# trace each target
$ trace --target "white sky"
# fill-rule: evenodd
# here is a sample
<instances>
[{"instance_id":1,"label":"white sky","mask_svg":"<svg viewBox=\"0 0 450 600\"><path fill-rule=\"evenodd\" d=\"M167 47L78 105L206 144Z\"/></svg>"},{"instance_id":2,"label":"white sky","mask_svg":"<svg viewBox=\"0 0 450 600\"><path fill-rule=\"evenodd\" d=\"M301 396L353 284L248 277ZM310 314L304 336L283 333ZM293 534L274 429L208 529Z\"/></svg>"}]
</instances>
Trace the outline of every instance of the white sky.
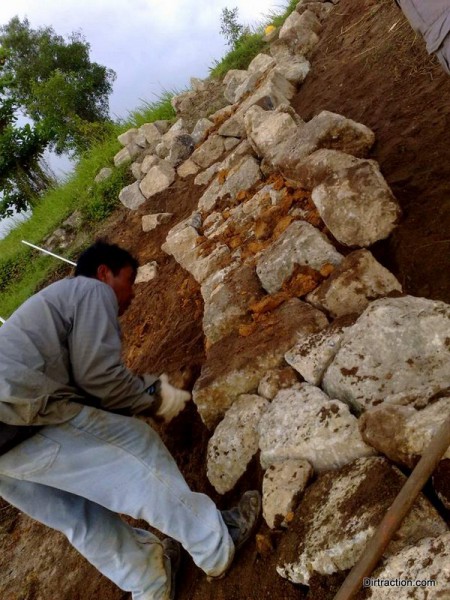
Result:
<instances>
[{"instance_id":1,"label":"white sky","mask_svg":"<svg viewBox=\"0 0 450 600\"><path fill-rule=\"evenodd\" d=\"M15 15L22 19L27 16L32 28L44 25L52 26L58 34L65 36L74 31L81 31L91 46L91 59L116 71L117 77L110 100L111 117L126 117L129 111L137 107L142 99L153 101L163 89L182 91L188 86L191 76L205 78L215 59L220 59L227 51L226 41L220 33L220 18L223 7L239 8L239 23L253 25L260 23L271 10L281 12L281 7L287 4L287 0L177 0L20 0L12 1L0 0L0 24L5 24Z\"/></svg>"},{"instance_id":2,"label":"white sky","mask_svg":"<svg viewBox=\"0 0 450 600\"><path fill-rule=\"evenodd\" d=\"M220 18L222 9L238 7L238 22L247 25L259 25L272 12L280 13L287 4L286 0L189 0L0 0L0 25L4 25L16 15L21 19L28 17L32 28L51 25L56 33L65 37L75 31L80 31L91 46L91 60L113 69L117 76L110 99L110 113L113 118L125 118L144 101L155 101L163 90L180 92L189 87L191 77L206 78L213 63L223 57L228 50L225 39L220 33ZM49 160L56 173L70 169L70 163L64 158ZM0 238L4 235L11 221L5 220L0 226Z\"/></svg>"}]
</instances>

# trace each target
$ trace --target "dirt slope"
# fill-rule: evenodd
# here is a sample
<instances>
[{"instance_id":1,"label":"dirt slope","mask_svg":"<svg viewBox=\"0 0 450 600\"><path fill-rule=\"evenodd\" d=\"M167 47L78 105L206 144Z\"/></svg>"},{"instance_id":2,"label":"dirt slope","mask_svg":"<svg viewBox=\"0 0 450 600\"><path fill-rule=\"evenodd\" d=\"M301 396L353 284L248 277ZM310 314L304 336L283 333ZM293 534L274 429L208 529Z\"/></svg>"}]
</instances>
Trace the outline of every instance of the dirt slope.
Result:
<instances>
[{"instance_id":1,"label":"dirt slope","mask_svg":"<svg viewBox=\"0 0 450 600\"><path fill-rule=\"evenodd\" d=\"M377 143L373 154L404 210L403 221L390 239L377 245L376 254L381 262L392 269L409 293L450 301L448 274L450 215L449 207L450 149L447 133L450 122L450 80L435 61L427 56L422 41L414 35L393 0L341 0L325 25L320 42L312 58L312 71L292 104L305 120L327 108L368 125L377 133ZM150 201L134 214L120 208L100 232L111 241L122 244L136 254L142 263L155 259L159 265L158 279L138 286L136 299L123 320L125 356L130 367L140 372L167 371L187 386L195 381L204 359L202 326L202 299L196 282L159 248L170 227L193 211L203 190L189 181L177 181L171 188ZM104 579L69 547L62 536L30 521L3 504L0 508L0 597L5 600L123 600L129 598ZM276 574L277 544L282 533L276 532L270 535L274 550L266 555L259 554L253 541L244 549L227 577L210 584L186 554L183 558L178 600L262 600L285 600L306 598L307 589L291 585ZM206 480L205 455L208 434L192 405L161 433L192 488L210 494L222 508L231 505L242 491L261 484L262 474L255 459L232 493L220 498ZM174 213L173 221L149 235L141 232L141 215L161 211ZM333 597L332 580L319 578L308 597L313 600ZM25 542L31 530L34 544ZM269 535L266 527L261 525L260 534Z\"/></svg>"}]
</instances>

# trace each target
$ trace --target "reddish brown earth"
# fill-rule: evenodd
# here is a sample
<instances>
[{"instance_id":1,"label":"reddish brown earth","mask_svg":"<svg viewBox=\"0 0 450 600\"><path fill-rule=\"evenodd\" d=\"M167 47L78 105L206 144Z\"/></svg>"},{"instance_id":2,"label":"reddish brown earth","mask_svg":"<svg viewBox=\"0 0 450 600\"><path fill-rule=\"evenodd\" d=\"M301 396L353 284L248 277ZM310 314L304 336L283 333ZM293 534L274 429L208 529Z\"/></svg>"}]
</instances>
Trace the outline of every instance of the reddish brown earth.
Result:
<instances>
[{"instance_id":1,"label":"reddish brown earth","mask_svg":"<svg viewBox=\"0 0 450 600\"><path fill-rule=\"evenodd\" d=\"M337 112L369 126L375 131L378 140L372 153L403 208L403 220L389 240L378 243L375 252L380 261L392 270L409 293L450 302L449 270L450 192L450 144L448 138L450 119L450 77L426 54L422 40L416 37L392 0L341 0L325 24L319 44L312 57L312 70L292 104L305 120L325 109ZM198 285L187 272L159 249L169 229L195 209L202 190L189 181L177 181L170 189L149 201L137 212L121 209L106 223L101 235L130 249L142 263L152 260L158 261L158 276L154 281L136 286L136 298L122 321L124 336L125 358L129 366L139 372L168 371L175 381L189 389L199 374L204 358L202 319L203 304ZM259 532L271 539L272 552L258 551L254 540L244 548L226 578L211 584L184 554L179 581L178 600L290 600L306 598L307 589L292 585L277 575L275 569L282 532L271 533L262 523ZM0 596L6 600L124 600L128 597L100 576L67 546L73 585L67 586L65 559L56 565L44 583L35 578L27 587L22 587L26 567L22 567L14 578L7 548L1 540L0 571L8 574L8 583L0 584ZM161 433L192 489L210 494L221 508L231 505L244 490L261 486L262 473L255 458L234 491L222 497L215 493L206 478L205 453L209 434L191 404L170 426L161 429ZM17 537L32 525L3 504L0 508L0 531ZM342 577L330 578L316 577L308 598L315 600L332 598ZM151 212L174 212L173 220L148 235L141 231L141 216ZM44 527L35 524L35 535L43 539L49 533ZM59 544L65 544L60 534L54 534ZM78 579L73 569L80 571Z\"/></svg>"}]
</instances>

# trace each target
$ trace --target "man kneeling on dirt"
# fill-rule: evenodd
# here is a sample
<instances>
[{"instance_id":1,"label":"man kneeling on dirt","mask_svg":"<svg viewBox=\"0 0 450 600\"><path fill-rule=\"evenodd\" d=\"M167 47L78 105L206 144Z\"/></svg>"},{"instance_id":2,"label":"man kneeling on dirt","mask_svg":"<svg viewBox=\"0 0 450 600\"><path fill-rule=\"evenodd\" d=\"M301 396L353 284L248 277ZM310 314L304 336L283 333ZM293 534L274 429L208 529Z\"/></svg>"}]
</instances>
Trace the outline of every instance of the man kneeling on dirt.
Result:
<instances>
[{"instance_id":1,"label":"man kneeling on dirt","mask_svg":"<svg viewBox=\"0 0 450 600\"><path fill-rule=\"evenodd\" d=\"M98 241L80 256L73 276L50 285L26 301L0 329L0 496L34 519L64 533L72 545L105 575L122 589L131 592L133 600L174 599L174 579L180 556L179 541L203 571L211 577L220 577L228 568L236 551L253 531L260 509L259 492L246 492L235 509L220 512L208 497L190 490L171 456L156 432L142 421L124 414L148 413L170 422L184 407L191 395L170 385L167 375L136 377L122 364L119 317L131 303L138 262L121 247ZM130 527L115 513L121 513L143 520L167 536L161 541L150 532Z\"/></svg>"}]
</instances>

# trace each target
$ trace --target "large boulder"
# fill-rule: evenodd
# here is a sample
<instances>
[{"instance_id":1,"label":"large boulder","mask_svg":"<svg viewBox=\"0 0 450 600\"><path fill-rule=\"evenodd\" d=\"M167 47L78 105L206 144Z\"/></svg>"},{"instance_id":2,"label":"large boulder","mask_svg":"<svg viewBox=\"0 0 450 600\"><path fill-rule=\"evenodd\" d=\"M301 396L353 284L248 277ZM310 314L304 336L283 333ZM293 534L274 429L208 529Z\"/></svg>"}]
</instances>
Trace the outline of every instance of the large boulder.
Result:
<instances>
[{"instance_id":1,"label":"large boulder","mask_svg":"<svg viewBox=\"0 0 450 600\"><path fill-rule=\"evenodd\" d=\"M377 582L391 582L395 583L395 600L444 600L450 596L450 533L447 532L435 537L427 537L418 541L414 544L401 550L397 553L386 558L383 562L369 577L374 581L366 596L368 600L386 600L389 594L386 583L381 585ZM412 587L409 582L417 583L417 587Z\"/></svg>"},{"instance_id":2,"label":"large boulder","mask_svg":"<svg viewBox=\"0 0 450 600\"><path fill-rule=\"evenodd\" d=\"M148 199L158 193L165 190L174 182L176 173L172 165L163 160L156 165L150 168L150 169L146 175L139 184L139 188L143 195Z\"/></svg>"},{"instance_id":3,"label":"large boulder","mask_svg":"<svg viewBox=\"0 0 450 600\"><path fill-rule=\"evenodd\" d=\"M207 168L217 161L221 157L225 150L223 137L219 135L210 135L208 139L199 146L192 154L191 159L193 161L203 169Z\"/></svg>"},{"instance_id":4,"label":"large boulder","mask_svg":"<svg viewBox=\"0 0 450 600\"><path fill-rule=\"evenodd\" d=\"M379 263L368 250L359 250L347 255L341 263L323 283L306 297L307 301L334 317L342 316L353 313L361 313L373 299L385 296L393 292L401 292L402 288L397 279L385 268Z\"/></svg>"},{"instance_id":5,"label":"large boulder","mask_svg":"<svg viewBox=\"0 0 450 600\"><path fill-rule=\"evenodd\" d=\"M260 458L263 468L267 468L274 464L279 464L289 460L307 460L317 473L341 467L358 458L374 454L374 450L363 442L358 426L358 421L350 412L346 404L329 398L319 388L305 383L294 389L280 391L271 403L270 407L260 421Z\"/></svg>"},{"instance_id":6,"label":"large boulder","mask_svg":"<svg viewBox=\"0 0 450 600\"><path fill-rule=\"evenodd\" d=\"M137 181L132 184L127 186L120 191L119 195L119 199L122 204L126 207L132 210L135 210L145 202L146 202L146 198L141 192L139 186L139 182Z\"/></svg>"},{"instance_id":7,"label":"large boulder","mask_svg":"<svg viewBox=\"0 0 450 600\"><path fill-rule=\"evenodd\" d=\"M257 263L256 271L264 288L270 295L280 290L284 282L293 274L295 265L307 266L319 271L325 264L337 265L342 261L343 257L320 231L305 221L294 221L269 248L262 253Z\"/></svg>"},{"instance_id":8,"label":"large boulder","mask_svg":"<svg viewBox=\"0 0 450 600\"><path fill-rule=\"evenodd\" d=\"M223 494L233 489L239 479L245 472L249 463L258 450L258 424L262 415L268 409L269 401L257 395L245 394L238 398L217 427L208 443L207 456L207 477L218 493Z\"/></svg>"},{"instance_id":9,"label":"large boulder","mask_svg":"<svg viewBox=\"0 0 450 600\"><path fill-rule=\"evenodd\" d=\"M287 41L295 51L299 54L307 55L317 44L319 40L318 32L320 33L322 26L319 20L312 11L307 11L300 15L294 10L285 21L279 33L279 39Z\"/></svg>"},{"instance_id":10,"label":"large boulder","mask_svg":"<svg viewBox=\"0 0 450 600\"><path fill-rule=\"evenodd\" d=\"M450 360L449 336L450 306L442 302L408 296L398 298L379 299L370 304L354 325L346 331L339 350L323 377L323 386L328 395L349 403L359 412L382 403L407 404L424 407L432 396L448 387L448 367Z\"/></svg>"},{"instance_id":11,"label":"large boulder","mask_svg":"<svg viewBox=\"0 0 450 600\"><path fill-rule=\"evenodd\" d=\"M268 370L283 364L284 353L306 334L320 330L327 325L327 320L322 313L297 299L291 299L276 309L256 326L253 331L245 335L233 334L222 339L208 350L207 359L203 365L201 375L195 384L192 396L203 421L209 428L213 428L231 406L239 395L256 392L260 380Z\"/></svg>"},{"instance_id":12,"label":"large boulder","mask_svg":"<svg viewBox=\"0 0 450 600\"><path fill-rule=\"evenodd\" d=\"M294 519L279 546L280 558L277 570L280 575L297 584L308 585L313 572L326 575L349 569L357 562L371 537L406 480L405 476L382 457L360 458L338 471L325 473L307 489ZM390 556L412 544L416 544L425 537L433 537L447 534L447 526L434 508L421 493L385 551L383 556Z\"/></svg>"},{"instance_id":13,"label":"large boulder","mask_svg":"<svg viewBox=\"0 0 450 600\"><path fill-rule=\"evenodd\" d=\"M379 240L386 238L396 226L400 216L400 208L389 187L374 161L361 160L353 167L336 172L332 178L314 188L312 192L312 199L321 217L332 234L338 241L347 246L369 246Z\"/></svg>"},{"instance_id":14,"label":"large boulder","mask_svg":"<svg viewBox=\"0 0 450 600\"><path fill-rule=\"evenodd\" d=\"M298 125L291 115L287 112L271 111L265 111L259 106L253 106L245 114L244 120L247 136L258 155L270 159L272 150L286 139L286 136L297 131Z\"/></svg>"},{"instance_id":15,"label":"large boulder","mask_svg":"<svg viewBox=\"0 0 450 600\"><path fill-rule=\"evenodd\" d=\"M161 141L163 134L160 127L158 127L156 123L146 123L141 126L140 129L141 132L145 137L150 152L154 152L157 146Z\"/></svg>"},{"instance_id":16,"label":"large boulder","mask_svg":"<svg viewBox=\"0 0 450 600\"><path fill-rule=\"evenodd\" d=\"M225 87L224 92L225 97L231 104L235 104L235 96L236 90L248 77L247 71L243 70L234 69L230 69L226 74L223 80L223 83Z\"/></svg>"}]
</instances>

